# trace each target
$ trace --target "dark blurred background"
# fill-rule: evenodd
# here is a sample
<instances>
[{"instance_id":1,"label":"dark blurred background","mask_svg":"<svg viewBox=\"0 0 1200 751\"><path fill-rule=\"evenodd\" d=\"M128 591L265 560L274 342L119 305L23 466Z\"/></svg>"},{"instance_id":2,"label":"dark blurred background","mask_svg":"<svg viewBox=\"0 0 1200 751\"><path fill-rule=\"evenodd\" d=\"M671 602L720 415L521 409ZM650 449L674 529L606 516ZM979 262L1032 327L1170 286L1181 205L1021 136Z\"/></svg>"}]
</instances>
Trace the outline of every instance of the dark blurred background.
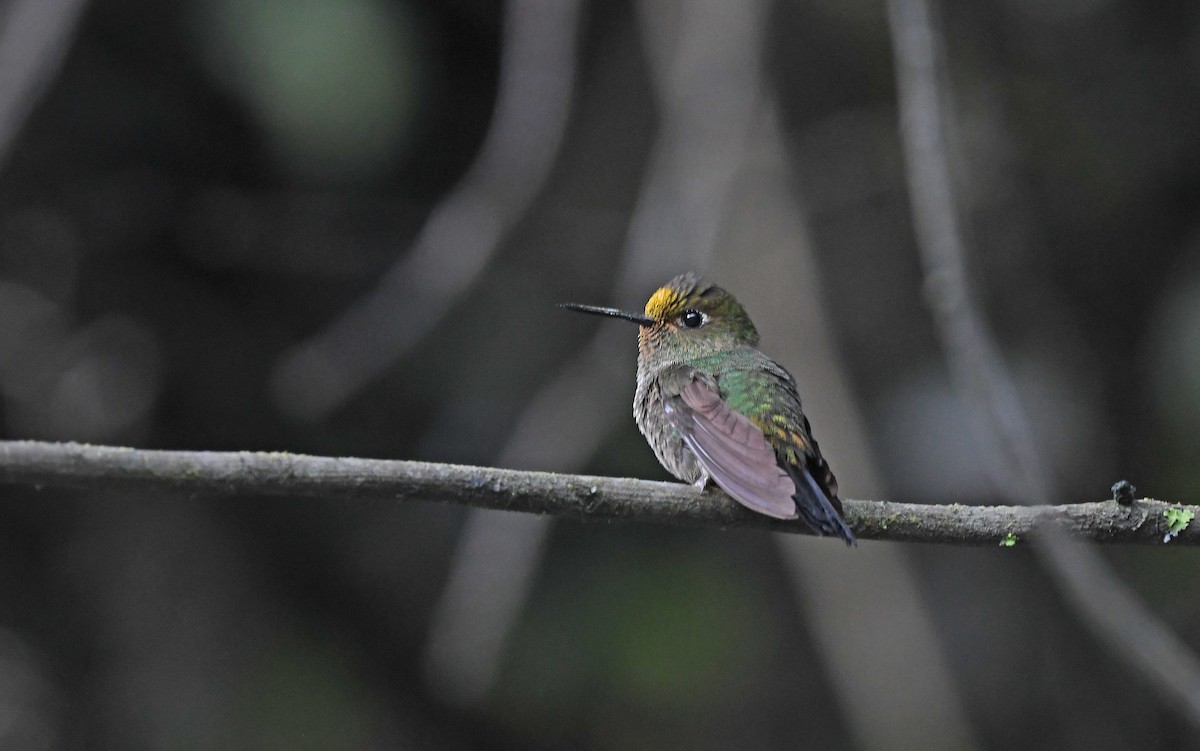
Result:
<instances>
[{"instance_id":1,"label":"dark blurred background","mask_svg":"<svg viewBox=\"0 0 1200 751\"><path fill-rule=\"evenodd\" d=\"M0 5L0 411L4 436L170 448L267 450L456 462L667 479L632 424L634 332L556 310L561 300L636 307L665 279L693 267L733 290L758 322L766 348L797 375L818 438L848 497L936 503L999 503L998 478L949 379L928 310L909 218L887 18L882 3L810 2L261 0L10 0ZM1002 748L1200 748L1195 732L1074 613L1027 550L864 543L850 551L829 540L542 520L431 505L4 489L0 512L0 747L17 749ZM996 0L940 5L953 161L974 283L1066 502L1101 500L1119 478L1151 497L1193 502L1200 482L1200 5L1182 0ZM1169 548L1104 550L1118 570L1183 639L1200 644L1200 552Z\"/></svg>"}]
</instances>

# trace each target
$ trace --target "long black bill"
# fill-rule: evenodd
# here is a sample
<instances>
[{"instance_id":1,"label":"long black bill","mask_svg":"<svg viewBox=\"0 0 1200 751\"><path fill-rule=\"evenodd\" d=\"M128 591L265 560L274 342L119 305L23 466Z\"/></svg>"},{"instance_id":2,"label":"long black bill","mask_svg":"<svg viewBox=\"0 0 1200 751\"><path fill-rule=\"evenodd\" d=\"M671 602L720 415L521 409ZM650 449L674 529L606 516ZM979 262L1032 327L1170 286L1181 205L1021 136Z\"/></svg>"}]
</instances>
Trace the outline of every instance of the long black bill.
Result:
<instances>
[{"instance_id":1,"label":"long black bill","mask_svg":"<svg viewBox=\"0 0 1200 751\"><path fill-rule=\"evenodd\" d=\"M561 303L559 307L574 311L617 318L634 322L644 327L653 325L655 320L640 314L624 311L615 308L568 303Z\"/></svg>"}]
</instances>

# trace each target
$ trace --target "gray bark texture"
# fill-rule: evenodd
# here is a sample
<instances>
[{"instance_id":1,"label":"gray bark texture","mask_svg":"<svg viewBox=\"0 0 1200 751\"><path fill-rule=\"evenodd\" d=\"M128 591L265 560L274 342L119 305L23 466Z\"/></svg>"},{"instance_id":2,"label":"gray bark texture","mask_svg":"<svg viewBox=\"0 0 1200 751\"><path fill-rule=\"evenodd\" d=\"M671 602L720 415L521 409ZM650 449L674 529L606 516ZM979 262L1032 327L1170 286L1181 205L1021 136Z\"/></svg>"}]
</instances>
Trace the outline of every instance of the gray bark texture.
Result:
<instances>
[{"instance_id":1,"label":"gray bark texture","mask_svg":"<svg viewBox=\"0 0 1200 751\"><path fill-rule=\"evenodd\" d=\"M286 495L335 499L386 498L404 502L442 502L482 508L561 516L590 521L629 521L723 528L744 528L803 534L812 534L802 522L774 520L746 510L715 488L702 491L684 484L618 478L571 475L409 461L321 457L282 453L144 450L68 443L0 441L0 483L88 490L107 489L221 495ZM1076 537L1097 542L1136 544L1163 544L1168 532L1168 509L1200 510L1195 507L1142 498L1129 507L1107 501L1045 506L1004 506L928 505L866 500L844 500L848 521L859 539L974 545L1024 544L1035 533L1057 526ZM1200 517L1183 527L1166 545L1200 545Z\"/></svg>"}]
</instances>

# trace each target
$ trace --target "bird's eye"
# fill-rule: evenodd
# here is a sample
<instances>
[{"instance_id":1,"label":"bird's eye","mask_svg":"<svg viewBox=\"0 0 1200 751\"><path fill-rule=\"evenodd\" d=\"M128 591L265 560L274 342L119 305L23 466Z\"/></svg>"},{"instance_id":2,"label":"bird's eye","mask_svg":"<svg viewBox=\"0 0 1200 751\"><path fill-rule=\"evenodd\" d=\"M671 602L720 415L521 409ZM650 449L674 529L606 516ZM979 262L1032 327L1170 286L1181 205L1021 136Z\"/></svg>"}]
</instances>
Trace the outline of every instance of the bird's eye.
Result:
<instances>
[{"instance_id":1,"label":"bird's eye","mask_svg":"<svg viewBox=\"0 0 1200 751\"><path fill-rule=\"evenodd\" d=\"M705 322L705 315L695 310L687 310L682 315L680 320L685 327L693 329L698 328Z\"/></svg>"}]
</instances>

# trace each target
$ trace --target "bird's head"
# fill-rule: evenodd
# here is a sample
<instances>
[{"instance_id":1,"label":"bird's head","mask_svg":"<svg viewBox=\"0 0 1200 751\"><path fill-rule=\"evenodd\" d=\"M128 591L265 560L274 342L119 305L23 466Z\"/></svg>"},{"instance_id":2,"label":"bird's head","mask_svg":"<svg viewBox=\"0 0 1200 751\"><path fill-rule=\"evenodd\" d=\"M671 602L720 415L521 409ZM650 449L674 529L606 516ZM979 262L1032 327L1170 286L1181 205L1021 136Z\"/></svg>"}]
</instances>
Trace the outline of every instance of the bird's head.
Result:
<instances>
[{"instance_id":1,"label":"bird's head","mask_svg":"<svg viewBox=\"0 0 1200 751\"><path fill-rule=\"evenodd\" d=\"M639 350L644 355L679 355L693 357L727 350L746 345L755 346L758 342L758 333L744 309L732 295L691 272L674 278L654 292L646 303L643 315L618 309L569 303L561 305L566 309L623 319L639 324Z\"/></svg>"}]
</instances>

